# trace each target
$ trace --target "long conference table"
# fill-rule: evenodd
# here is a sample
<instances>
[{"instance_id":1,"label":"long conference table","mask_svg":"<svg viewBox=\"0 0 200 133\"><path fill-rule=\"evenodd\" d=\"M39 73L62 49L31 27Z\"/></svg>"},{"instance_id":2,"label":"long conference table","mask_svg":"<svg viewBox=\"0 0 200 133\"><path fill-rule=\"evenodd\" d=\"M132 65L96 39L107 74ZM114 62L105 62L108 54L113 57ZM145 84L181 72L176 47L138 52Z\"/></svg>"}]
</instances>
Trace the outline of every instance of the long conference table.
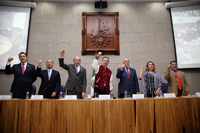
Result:
<instances>
[{"instance_id":1,"label":"long conference table","mask_svg":"<svg viewBox=\"0 0 200 133\"><path fill-rule=\"evenodd\" d=\"M59 100L57 99L53 100L49 99L45 100L0 100L0 133L200 133L200 97L180 97L176 98L156 98L134 99L124 99L102 100Z\"/></svg>"}]
</instances>

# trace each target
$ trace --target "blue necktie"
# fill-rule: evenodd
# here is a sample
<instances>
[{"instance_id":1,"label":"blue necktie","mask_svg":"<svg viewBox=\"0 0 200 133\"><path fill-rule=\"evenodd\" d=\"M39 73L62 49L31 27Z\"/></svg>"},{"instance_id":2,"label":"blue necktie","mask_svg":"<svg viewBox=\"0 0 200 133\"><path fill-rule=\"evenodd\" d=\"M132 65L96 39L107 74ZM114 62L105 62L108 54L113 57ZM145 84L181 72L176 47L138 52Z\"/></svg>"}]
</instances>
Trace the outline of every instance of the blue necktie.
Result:
<instances>
[{"instance_id":1,"label":"blue necktie","mask_svg":"<svg viewBox=\"0 0 200 133\"><path fill-rule=\"evenodd\" d=\"M76 66L76 71L78 74L78 70Z\"/></svg>"},{"instance_id":2,"label":"blue necktie","mask_svg":"<svg viewBox=\"0 0 200 133\"><path fill-rule=\"evenodd\" d=\"M50 70L48 70L48 80L50 80L50 75L51 77L50 73Z\"/></svg>"}]
</instances>

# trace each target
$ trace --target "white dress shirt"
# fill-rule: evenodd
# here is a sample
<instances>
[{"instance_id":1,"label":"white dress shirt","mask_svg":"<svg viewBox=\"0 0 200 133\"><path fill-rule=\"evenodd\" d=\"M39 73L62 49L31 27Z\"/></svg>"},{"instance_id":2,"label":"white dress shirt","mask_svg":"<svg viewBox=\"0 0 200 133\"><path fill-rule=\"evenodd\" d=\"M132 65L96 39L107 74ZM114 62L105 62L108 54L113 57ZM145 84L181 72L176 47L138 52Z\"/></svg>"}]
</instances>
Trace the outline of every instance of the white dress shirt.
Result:
<instances>
[{"instance_id":1,"label":"white dress shirt","mask_svg":"<svg viewBox=\"0 0 200 133\"><path fill-rule=\"evenodd\" d=\"M27 62L25 62L24 65L24 73L25 71L27 66ZM7 62L6 66L7 65L11 65L11 62ZM21 69L23 65L22 64L24 63L21 63Z\"/></svg>"},{"instance_id":2,"label":"white dress shirt","mask_svg":"<svg viewBox=\"0 0 200 133\"><path fill-rule=\"evenodd\" d=\"M48 75L48 79L50 80L52 72L52 69L47 69Z\"/></svg>"},{"instance_id":3,"label":"white dress shirt","mask_svg":"<svg viewBox=\"0 0 200 133\"><path fill-rule=\"evenodd\" d=\"M78 66L75 65L75 68L78 74L80 71L80 65Z\"/></svg>"}]
</instances>

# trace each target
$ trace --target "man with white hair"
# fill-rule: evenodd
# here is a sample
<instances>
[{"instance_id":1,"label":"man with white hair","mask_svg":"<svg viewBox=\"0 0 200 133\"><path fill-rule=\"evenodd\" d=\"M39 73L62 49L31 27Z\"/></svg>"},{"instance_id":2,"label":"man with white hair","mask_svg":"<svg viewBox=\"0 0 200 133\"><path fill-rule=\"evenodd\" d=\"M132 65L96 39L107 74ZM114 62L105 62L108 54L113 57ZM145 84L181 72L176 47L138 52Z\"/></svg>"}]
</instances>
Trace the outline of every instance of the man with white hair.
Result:
<instances>
[{"instance_id":1,"label":"man with white hair","mask_svg":"<svg viewBox=\"0 0 200 133\"><path fill-rule=\"evenodd\" d=\"M116 76L116 78L119 78L120 80L118 86L118 98L124 98L124 94L125 90L130 93L132 94L130 95L135 94L137 94L135 93L139 94L139 88L138 81L137 77L136 70L130 67L130 63L128 58L125 58L123 61L123 63L121 67L122 68L118 68Z\"/></svg>"}]
</instances>

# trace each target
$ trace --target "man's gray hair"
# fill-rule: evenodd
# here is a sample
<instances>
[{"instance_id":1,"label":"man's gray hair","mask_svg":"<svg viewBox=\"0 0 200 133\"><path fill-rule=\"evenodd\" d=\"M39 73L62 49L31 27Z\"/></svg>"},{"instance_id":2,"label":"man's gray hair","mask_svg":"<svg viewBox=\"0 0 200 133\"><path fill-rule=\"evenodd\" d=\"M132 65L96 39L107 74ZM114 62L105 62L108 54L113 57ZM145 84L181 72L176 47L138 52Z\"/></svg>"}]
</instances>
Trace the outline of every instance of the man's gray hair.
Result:
<instances>
[{"instance_id":1,"label":"man's gray hair","mask_svg":"<svg viewBox=\"0 0 200 133\"><path fill-rule=\"evenodd\" d=\"M54 61L51 59L47 59L46 64L48 60L51 60L54 65Z\"/></svg>"},{"instance_id":2,"label":"man's gray hair","mask_svg":"<svg viewBox=\"0 0 200 133\"><path fill-rule=\"evenodd\" d=\"M104 58L107 58L109 63L109 58L107 57L103 57L102 60L102 62Z\"/></svg>"},{"instance_id":3,"label":"man's gray hair","mask_svg":"<svg viewBox=\"0 0 200 133\"><path fill-rule=\"evenodd\" d=\"M75 60L75 56L73 60L74 62ZM81 58L79 56L80 60L81 62ZM77 55L76 57L78 57Z\"/></svg>"}]
</instances>

